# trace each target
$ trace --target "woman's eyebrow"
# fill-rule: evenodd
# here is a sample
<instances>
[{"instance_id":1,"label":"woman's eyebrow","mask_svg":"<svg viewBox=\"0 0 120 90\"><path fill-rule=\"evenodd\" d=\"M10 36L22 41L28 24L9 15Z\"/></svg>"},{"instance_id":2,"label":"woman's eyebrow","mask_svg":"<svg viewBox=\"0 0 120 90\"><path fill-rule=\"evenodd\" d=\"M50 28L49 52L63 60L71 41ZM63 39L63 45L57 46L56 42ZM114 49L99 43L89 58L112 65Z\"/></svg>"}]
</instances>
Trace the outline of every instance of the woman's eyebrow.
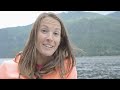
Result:
<instances>
[{"instance_id":1,"label":"woman's eyebrow","mask_svg":"<svg viewBox=\"0 0 120 90\"><path fill-rule=\"evenodd\" d=\"M45 25L41 25L41 27L43 27L47 28L49 27Z\"/></svg>"},{"instance_id":2,"label":"woman's eyebrow","mask_svg":"<svg viewBox=\"0 0 120 90\"><path fill-rule=\"evenodd\" d=\"M55 30L60 31L62 29L58 28L55 28Z\"/></svg>"}]
</instances>

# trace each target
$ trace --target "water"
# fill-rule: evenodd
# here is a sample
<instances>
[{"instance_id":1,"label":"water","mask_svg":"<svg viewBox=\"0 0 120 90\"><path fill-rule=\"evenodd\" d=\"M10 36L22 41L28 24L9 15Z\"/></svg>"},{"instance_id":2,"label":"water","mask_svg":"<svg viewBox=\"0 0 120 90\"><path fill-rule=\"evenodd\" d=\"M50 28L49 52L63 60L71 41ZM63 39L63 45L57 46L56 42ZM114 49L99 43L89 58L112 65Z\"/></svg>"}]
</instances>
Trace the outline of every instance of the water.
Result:
<instances>
[{"instance_id":1,"label":"water","mask_svg":"<svg viewBox=\"0 0 120 90\"><path fill-rule=\"evenodd\" d=\"M76 58L77 60L77 67L78 75L78 79L120 79L120 56L115 56L117 57L113 56L115 57L111 56L107 57L108 56L104 57L106 56L102 57L86 57Z\"/></svg>"},{"instance_id":2,"label":"water","mask_svg":"<svg viewBox=\"0 0 120 90\"><path fill-rule=\"evenodd\" d=\"M95 57L80 57L76 58L77 62L77 69L78 75L78 79L120 79L120 56L104 56L100 57L102 56L99 56ZM5 60L13 60L9 58L3 58L5 59L0 59L0 63Z\"/></svg>"},{"instance_id":3,"label":"water","mask_svg":"<svg viewBox=\"0 0 120 90\"><path fill-rule=\"evenodd\" d=\"M13 60L13 58L0 58L0 64L4 61L9 60Z\"/></svg>"}]
</instances>

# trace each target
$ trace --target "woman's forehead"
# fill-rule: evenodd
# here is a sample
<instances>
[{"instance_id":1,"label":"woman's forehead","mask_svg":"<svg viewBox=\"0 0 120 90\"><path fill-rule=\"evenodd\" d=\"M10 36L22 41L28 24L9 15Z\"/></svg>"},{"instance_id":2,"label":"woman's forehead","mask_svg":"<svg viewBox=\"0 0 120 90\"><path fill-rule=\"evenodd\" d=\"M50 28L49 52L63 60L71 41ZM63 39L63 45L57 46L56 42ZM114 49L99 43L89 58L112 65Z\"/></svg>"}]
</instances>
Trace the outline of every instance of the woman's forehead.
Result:
<instances>
[{"instance_id":1,"label":"woman's forehead","mask_svg":"<svg viewBox=\"0 0 120 90\"><path fill-rule=\"evenodd\" d=\"M48 24L53 25L54 25L58 27L61 27L60 22L57 20L51 17L46 17L42 19L40 24L43 25L47 24L46 25Z\"/></svg>"}]
</instances>

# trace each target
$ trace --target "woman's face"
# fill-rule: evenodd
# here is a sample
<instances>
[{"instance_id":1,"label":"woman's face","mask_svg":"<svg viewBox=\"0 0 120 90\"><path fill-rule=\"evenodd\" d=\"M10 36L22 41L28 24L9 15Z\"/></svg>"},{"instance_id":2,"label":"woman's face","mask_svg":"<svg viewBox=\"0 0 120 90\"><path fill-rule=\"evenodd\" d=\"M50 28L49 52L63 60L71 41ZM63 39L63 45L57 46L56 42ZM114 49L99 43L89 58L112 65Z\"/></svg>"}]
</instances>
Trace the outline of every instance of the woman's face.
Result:
<instances>
[{"instance_id":1,"label":"woman's face","mask_svg":"<svg viewBox=\"0 0 120 90\"><path fill-rule=\"evenodd\" d=\"M53 54L57 49L60 43L61 35L61 26L59 22L60 21L58 21L51 17L45 17L45 18L41 20L40 27L38 31L37 42L37 48L41 55L42 54L44 56L49 56L53 55Z\"/></svg>"}]
</instances>

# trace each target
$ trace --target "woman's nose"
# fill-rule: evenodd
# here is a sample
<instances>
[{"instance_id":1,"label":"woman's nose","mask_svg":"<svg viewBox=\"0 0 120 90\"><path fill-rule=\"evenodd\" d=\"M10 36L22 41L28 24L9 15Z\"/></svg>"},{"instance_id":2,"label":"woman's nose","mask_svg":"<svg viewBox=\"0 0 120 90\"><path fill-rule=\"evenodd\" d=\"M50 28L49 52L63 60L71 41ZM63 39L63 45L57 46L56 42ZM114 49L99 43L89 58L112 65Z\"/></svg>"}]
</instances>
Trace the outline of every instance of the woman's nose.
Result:
<instances>
[{"instance_id":1,"label":"woman's nose","mask_svg":"<svg viewBox=\"0 0 120 90\"><path fill-rule=\"evenodd\" d=\"M49 34L47 37L47 41L52 42L53 40L53 35L54 34L50 33Z\"/></svg>"}]
</instances>

